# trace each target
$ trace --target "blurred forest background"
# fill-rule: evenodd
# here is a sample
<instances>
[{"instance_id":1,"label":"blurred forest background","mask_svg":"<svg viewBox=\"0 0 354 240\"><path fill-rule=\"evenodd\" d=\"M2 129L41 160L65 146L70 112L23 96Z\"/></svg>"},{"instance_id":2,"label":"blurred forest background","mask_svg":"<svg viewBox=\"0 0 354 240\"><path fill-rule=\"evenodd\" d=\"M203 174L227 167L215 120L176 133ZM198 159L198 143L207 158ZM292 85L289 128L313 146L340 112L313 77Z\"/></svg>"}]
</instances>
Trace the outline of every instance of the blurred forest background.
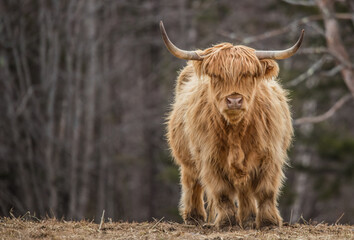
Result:
<instances>
[{"instance_id":1,"label":"blurred forest background","mask_svg":"<svg viewBox=\"0 0 354 240\"><path fill-rule=\"evenodd\" d=\"M181 221L177 209L180 193L178 168L173 164L166 142L164 120L172 102L177 72L187 63L172 56L166 49L161 39L158 22L163 20L169 36L176 45L185 49L202 49L223 41L246 45L258 49L284 49L295 43L303 27L306 31L303 45L294 57L278 62L280 66L280 81L291 93L291 101L296 137L290 152L290 166L286 170L287 178L280 201L280 208L285 221L295 222L302 218L331 222L354 223L354 66L354 2L350 0L249 0L245 1L223 0L153 0L0 0L0 216L24 214L28 211L37 216L53 216L66 219L100 219L104 208L106 217L116 221L121 220L138 221L158 219Z\"/></svg>"}]
</instances>

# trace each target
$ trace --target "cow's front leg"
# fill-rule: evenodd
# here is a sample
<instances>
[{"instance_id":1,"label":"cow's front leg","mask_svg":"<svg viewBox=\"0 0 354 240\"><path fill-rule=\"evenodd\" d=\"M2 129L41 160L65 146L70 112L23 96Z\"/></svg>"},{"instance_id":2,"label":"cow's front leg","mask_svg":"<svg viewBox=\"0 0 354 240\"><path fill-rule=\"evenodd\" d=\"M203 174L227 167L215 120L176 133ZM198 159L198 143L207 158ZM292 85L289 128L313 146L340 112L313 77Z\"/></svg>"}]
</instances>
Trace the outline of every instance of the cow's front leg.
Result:
<instances>
[{"instance_id":1,"label":"cow's front leg","mask_svg":"<svg viewBox=\"0 0 354 240\"><path fill-rule=\"evenodd\" d=\"M237 223L236 217L237 213L237 209L234 202L235 196L235 190L233 184L229 178L218 165L212 162L213 166L205 165L202 171L202 176L201 180L205 186L209 202L211 200L213 207L212 207L216 214L216 218L213 224L218 228L222 228L236 225Z\"/></svg>"},{"instance_id":2,"label":"cow's front leg","mask_svg":"<svg viewBox=\"0 0 354 240\"><path fill-rule=\"evenodd\" d=\"M277 206L277 199L283 176L282 170L280 166L274 164L267 166L263 166L259 174L253 181L254 191L254 195L257 201L258 205L258 211L256 221L257 228L261 228L267 226L282 226L282 219L279 213Z\"/></svg>"},{"instance_id":3,"label":"cow's front leg","mask_svg":"<svg viewBox=\"0 0 354 240\"><path fill-rule=\"evenodd\" d=\"M249 229L250 228L255 228L256 208L256 202L254 197L252 191L250 184L246 184L241 186L238 188L238 220L243 228Z\"/></svg>"},{"instance_id":4,"label":"cow's front leg","mask_svg":"<svg viewBox=\"0 0 354 240\"><path fill-rule=\"evenodd\" d=\"M185 223L188 224L200 225L204 223L206 219L206 213L204 207L203 194L203 190L197 176L198 176L196 172L192 171L192 169L181 166L181 173L182 195L180 205L180 213Z\"/></svg>"},{"instance_id":5,"label":"cow's front leg","mask_svg":"<svg viewBox=\"0 0 354 240\"><path fill-rule=\"evenodd\" d=\"M228 193L224 192L220 192L214 195L214 197L215 208L217 215L217 216L215 220L215 226L220 229L226 227L233 226L237 224L237 209L234 202L233 197L233 196Z\"/></svg>"}]
</instances>

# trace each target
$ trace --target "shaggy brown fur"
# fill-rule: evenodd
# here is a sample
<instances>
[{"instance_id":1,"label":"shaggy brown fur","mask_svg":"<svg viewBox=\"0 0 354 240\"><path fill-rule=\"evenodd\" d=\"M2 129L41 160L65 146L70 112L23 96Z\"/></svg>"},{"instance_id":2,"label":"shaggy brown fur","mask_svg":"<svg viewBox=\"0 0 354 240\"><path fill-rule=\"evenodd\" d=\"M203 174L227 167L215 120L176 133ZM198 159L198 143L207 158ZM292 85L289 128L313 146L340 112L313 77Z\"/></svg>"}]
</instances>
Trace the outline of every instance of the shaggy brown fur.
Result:
<instances>
[{"instance_id":1,"label":"shaggy brown fur","mask_svg":"<svg viewBox=\"0 0 354 240\"><path fill-rule=\"evenodd\" d=\"M206 57L201 61L189 61L178 77L173 108L168 117L168 139L175 161L180 167L182 190L180 209L181 215L186 223L200 224L206 221L203 196L205 190L210 209L215 209L215 215L210 211L211 218L215 218L215 225L219 227L238 224L242 226L253 225L255 216L257 228L267 225L282 225L282 219L277 208L277 199L283 178L283 167L287 159L287 149L290 145L293 132L286 91L282 89L276 79L279 69L277 63L272 60L260 60L254 55L255 50L244 46L234 46L228 43L223 43L199 52ZM243 96L242 109L232 110L228 109L226 102L226 97L235 94ZM235 204L236 199L238 208Z\"/></svg>"}]
</instances>

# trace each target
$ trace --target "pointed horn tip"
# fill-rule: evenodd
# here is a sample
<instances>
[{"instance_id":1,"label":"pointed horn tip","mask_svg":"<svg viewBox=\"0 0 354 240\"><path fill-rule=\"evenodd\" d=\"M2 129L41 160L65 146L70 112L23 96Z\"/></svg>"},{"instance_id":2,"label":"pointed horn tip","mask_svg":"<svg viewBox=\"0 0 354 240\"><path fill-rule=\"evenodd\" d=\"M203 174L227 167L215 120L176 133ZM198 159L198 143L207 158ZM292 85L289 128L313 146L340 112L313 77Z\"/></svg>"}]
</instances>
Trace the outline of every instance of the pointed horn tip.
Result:
<instances>
[{"instance_id":1,"label":"pointed horn tip","mask_svg":"<svg viewBox=\"0 0 354 240\"><path fill-rule=\"evenodd\" d=\"M267 51L259 50L261 51L256 50L255 52L256 56L260 59L269 59L280 60L288 58L294 55L300 47L302 43L304 36L304 34L305 30L303 29L302 28L301 33L296 43L291 47L285 50L279 50L281 51L275 50L276 51L271 51L265 50Z\"/></svg>"},{"instance_id":2,"label":"pointed horn tip","mask_svg":"<svg viewBox=\"0 0 354 240\"><path fill-rule=\"evenodd\" d=\"M301 37L300 35L301 39L304 37L305 30L303 28L301 31Z\"/></svg>"},{"instance_id":3,"label":"pointed horn tip","mask_svg":"<svg viewBox=\"0 0 354 240\"><path fill-rule=\"evenodd\" d=\"M305 30L303 29L302 28L301 33L299 39L301 42L304 36Z\"/></svg>"},{"instance_id":4,"label":"pointed horn tip","mask_svg":"<svg viewBox=\"0 0 354 240\"><path fill-rule=\"evenodd\" d=\"M305 30L303 29L302 28L300 36L296 44L294 45L297 46L298 49L301 45L304 37Z\"/></svg>"},{"instance_id":5,"label":"pointed horn tip","mask_svg":"<svg viewBox=\"0 0 354 240\"><path fill-rule=\"evenodd\" d=\"M163 31L164 31L164 25L161 19L159 25L160 26L160 30Z\"/></svg>"}]
</instances>

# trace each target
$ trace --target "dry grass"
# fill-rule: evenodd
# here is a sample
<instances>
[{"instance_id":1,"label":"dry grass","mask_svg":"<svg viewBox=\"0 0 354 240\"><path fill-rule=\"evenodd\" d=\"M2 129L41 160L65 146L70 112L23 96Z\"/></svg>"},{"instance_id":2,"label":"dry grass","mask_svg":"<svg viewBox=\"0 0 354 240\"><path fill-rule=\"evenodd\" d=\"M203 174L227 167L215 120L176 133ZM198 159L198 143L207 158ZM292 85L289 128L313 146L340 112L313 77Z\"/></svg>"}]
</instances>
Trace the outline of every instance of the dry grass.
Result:
<instances>
[{"instance_id":1,"label":"dry grass","mask_svg":"<svg viewBox=\"0 0 354 240\"><path fill-rule=\"evenodd\" d=\"M295 224L279 228L259 230L244 230L237 227L222 231L192 226L170 222L161 221L137 223L117 222L103 223L100 230L100 224L96 224L92 222L84 221L77 222L71 221L59 221L55 219L38 220L32 217L28 218L0 218L0 239L189 239L191 240L196 239L223 240L230 239L354 239L354 226L347 225L309 224Z\"/></svg>"}]
</instances>

